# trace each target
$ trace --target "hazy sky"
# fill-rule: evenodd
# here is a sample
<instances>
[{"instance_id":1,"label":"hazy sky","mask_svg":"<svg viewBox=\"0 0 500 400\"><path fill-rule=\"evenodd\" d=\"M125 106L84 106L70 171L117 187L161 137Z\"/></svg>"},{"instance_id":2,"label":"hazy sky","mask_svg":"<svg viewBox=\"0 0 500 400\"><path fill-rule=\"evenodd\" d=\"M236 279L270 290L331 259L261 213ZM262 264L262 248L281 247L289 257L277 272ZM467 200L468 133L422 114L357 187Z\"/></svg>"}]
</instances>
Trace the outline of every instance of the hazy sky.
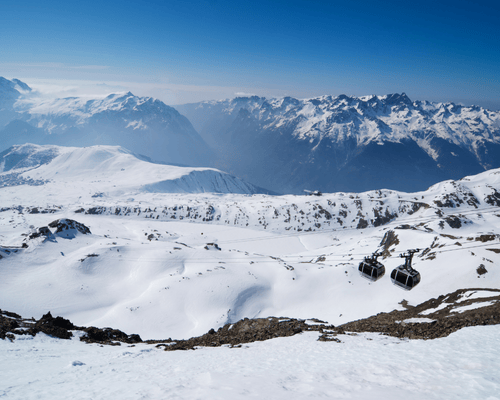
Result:
<instances>
[{"instance_id":1,"label":"hazy sky","mask_svg":"<svg viewBox=\"0 0 500 400\"><path fill-rule=\"evenodd\" d=\"M116 91L131 90L134 94L155 96L170 104L234 97L238 93L249 93L267 96L284 96L309 97L327 94L367 95L406 92L411 99L473 103L500 109L500 1L363 1L295 1L237 1L216 0L206 1L50 1L2 0L0 7L0 76L20 79L39 90L61 96L105 94Z\"/></svg>"}]
</instances>

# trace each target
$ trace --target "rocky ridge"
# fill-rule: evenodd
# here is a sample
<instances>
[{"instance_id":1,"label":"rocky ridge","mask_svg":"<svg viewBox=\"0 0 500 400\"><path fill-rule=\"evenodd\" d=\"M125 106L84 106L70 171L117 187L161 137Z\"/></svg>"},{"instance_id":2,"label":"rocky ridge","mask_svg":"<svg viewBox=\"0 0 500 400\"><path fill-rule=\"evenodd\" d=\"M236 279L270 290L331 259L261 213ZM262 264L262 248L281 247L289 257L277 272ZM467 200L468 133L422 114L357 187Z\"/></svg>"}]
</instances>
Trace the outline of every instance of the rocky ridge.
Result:
<instances>
[{"instance_id":1,"label":"rocky ridge","mask_svg":"<svg viewBox=\"0 0 500 400\"><path fill-rule=\"evenodd\" d=\"M500 167L500 113L475 106L467 107L451 103L431 103L427 101L412 101L404 93L381 96L325 96L301 100L289 97L271 99L255 96L177 106L178 110L187 116L204 139L218 150L220 167L258 185L287 193L298 193L305 189L327 191L362 191L382 187L407 191L421 190L438 181L478 173L487 169Z\"/></svg>"},{"instance_id":2,"label":"rocky ridge","mask_svg":"<svg viewBox=\"0 0 500 400\"><path fill-rule=\"evenodd\" d=\"M259 228L272 231L310 232L334 229L364 229L386 225L396 221L400 224L397 229L415 229L429 232L440 231L446 228L458 229L471 224L484 213L500 214L500 170L493 170L474 177L467 177L457 181L446 181L432 187L427 191L418 193L407 193L385 190L372 191L361 193L338 193L310 196L288 196L276 197L259 195L255 196L233 197L229 201L203 196L177 196L170 198L167 206L158 201L156 206L136 204L132 205L92 205L72 209L75 214L106 215L146 218L158 220L180 220ZM12 211L20 213L51 213L69 206L55 206L45 207L33 205L29 206L3 207L0 211Z\"/></svg>"},{"instance_id":3,"label":"rocky ridge","mask_svg":"<svg viewBox=\"0 0 500 400\"><path fill-rule=\"evenodd\" d=\"M458 181L446 181L419 193L407 193L385 190L372 191L361 193L337 193L318 196L284 196L277 202L270 197L259 196L224 202L218 202L196 198L177 197L172 205L151 207L131 206L97 206L76 209L75 213L135 216L164 220L192 220L198 222L211 222L230 225L259 227L267 230L316 231L324 229L362 229L381 226L397 220L402 222L401 229L423 229L428 231L441 230L446 226L457 229L464 225L471 224L476 216L482 212L499 213L500 199L500 170L492 170L475 177L468 177ZM426 218L428 222L417 223L416 215ZM487 177L494 178L487 182L478 182Z\"/></svg>"},{"instance_id":4,"label":"rocky ridge","mask_svg":"<svg viewBox=\"0 0 500 400\"><path fill-rule=\"evenodd\" d=\"M245 318L233 324L227 324L217 330L212 329L204 335L184 340L148 340L143 342L139 335L133 334L129 335L113 328L78 327L62 317L53 317L50 312L42 316L39 320L23 318L16 313L0 310L0 339L15 340L16 335L35 335L40 332L63 339L73 338L73 332L80 331L80 340L85 342L112 345L144 343L154 345L167 351L195 349L199 347L217 347L222 346L241 347L242 344L272 339L278 337L287 337L307 331L315 331L320 333L318 340L342 343L342 335L351 335L363 332L373 332L405 339L434 339L446 336L462 328L473 326L500 324L500 289L461 289L449 294L440 296L415 306L408 305L406 301L401 302L405 310L395 310L389 313L381 313L366 319L350 322L336 327L316 319L306 320L274 317L254 319Z\"/></svg>"}]
</instances>

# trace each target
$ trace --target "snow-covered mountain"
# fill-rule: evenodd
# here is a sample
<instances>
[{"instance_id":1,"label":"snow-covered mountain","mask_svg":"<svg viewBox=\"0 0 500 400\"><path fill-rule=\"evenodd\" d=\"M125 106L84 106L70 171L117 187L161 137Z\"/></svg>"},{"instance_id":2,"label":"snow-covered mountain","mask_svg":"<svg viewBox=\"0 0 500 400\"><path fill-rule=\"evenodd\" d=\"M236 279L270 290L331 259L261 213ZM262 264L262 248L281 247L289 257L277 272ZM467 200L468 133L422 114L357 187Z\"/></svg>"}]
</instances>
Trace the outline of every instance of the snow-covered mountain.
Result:
<instances>
[{"instance_id":1,"label":"snow-covered mountain","mask_svg":"<svg viewBox=\"0 0 500 400\"><path fill-rule=\"evenodd\" d=\"M432 103L425 101L411 101L404 93L381 96L352 97L341 95L337 97L327 96L303 100L292 98L268 99L261 97L239 97L231 100L204 102L175 107L187 116L204 139L219 151L219 167L259 185L278 191L298 193L304 189L327 191L360 191L383 188L411 191L422 190L441 180L458 178L500 166L500 113L474 106L466 107L450 103Z\"/></svg>"},{"instance_id":2,"label":"snow-covered mountain","mask_svg":"<svg viewBox=\"0 0 500 400\"><path fill-rule=\"evenodd\" d=\"M1 111L0 130L0 150L4 150L14 144L33 143L72 146L119 145L159 161L198 166L207 166L212 156L212 151L198 134L189 121L176 110L160 101L149 97L138 97L130 93L112 94L103 99L68 98L45 100L33 95L25 96L16 88L29 92L29 86L17 80L8 81L2 77L0 88L5 88L0 93L0 102L6 103Z\"/></svg>"},{"instance_id":3,"label":"snow-covered mountain","mask_svg":"<svg viewBox=\"0 0 500 400\"><path fill-rule=\"evenodd\" d=\"M235 177L215 169L205 168L182 167L152 163L143 157L135 155L126 149L116 146L97 146L81 148L44 145L25 144L13 146L0 154L0 186L5 199L9 190L24 191L27 199L36 196L39 200L48 201L57 193L59 201L64 202L106 197L111 198L131 196L140 193L234 193L245 194L264 193L266 192Z\"/></svg>"},{"instance_id":4,"label":"snow-covered mountain","mask_svg":"<svg viewBox=\"0 0 500 400\"><path fill-rule=\"evenodd\" d=\"M1 154L0 217L0 333L0 395L15 398L167 398L244 398L257 396L276 399L337 398L339 393L354 398L458 398L462 399L493 398L499 391L498 315L500 278L500 169L437 184L422 192L408 193L385 190L305 196L282 196L200 193L166 193L145 190L145 186L182 179L191 171L201 172L200 181L210 169L178 168L147 163L122 148L103 146L88 148L24 145ZM73 339L58 339L46 330L31 336L26 325L17 326L16 314L39 319L49 311L78 325L99 327L94 338L115 346L81 343L82 331L73 331ZM421 273L422 281L409 292L391 284L390 271L403 263L399 253L418 247L412 266ZM268 329L269 320L291 325L282 337L230 347L218 341L226 331L260 338L258 327L270 337L278 332ZM387 274L375 283L359 277L358 262L378 249ZM119 343L115 329L162 341L145 343ZM206 340L189 351L162 351L174 345L183 348L180 340L203 334ZM422 330L439 332L460 329L449 336L431 340L417 340ZM317 324L322 331L295 330L291 317L303 319L301 325ZM397 336L392 337L377 333L380 327ZM313 317L337 326L333 330Z\"/></svg>"},{"instance_id":5,"label":"snow-covered mountain","mask_svg":"<svg viewBox=\"0 0 500 400\"><path fill-rule=\"evenodd\" d=\"M281 316L296 318L319 318L335 325L402 308L403 299L413 305L465 288L499 288L500 274L495 267L500 261L500 236L498 220L500 213L500 170L492 170L457 181L441 182L423 192L407 193L384 190L361 193L336 193L319 196L282 196L200 193L163 193L156 183L182 178L187 172L160 165L150 165L117 148L64 149L45 147L33 153L21 147L3 156L2 177L17 173L0 191L0 308L37 318L49 311L70 319L79 325L110 326L148 338L188 338L246 318ZM391 285L389 271L402 263L399 254L411 248L421 248L414 260L414 266L422 275L422 282L409 293ZM379 282L371 283L359 277L357 266L362 259L377 250L382 252L388 275ZM29 296L21 288L30 287Z\"/></svg>"},{"instance_id":6,"label":"snow-covered mountain","mask_svg":"<svg viewBox=\"0 0 500 400\"><path fill-rule=\"evenodd\" d=\"M361 191L383 188L408 191L422 190L439 181L458 178L500 166L500 113L477 107L466 107L449 103L431 103L424 101L411 101L404 93L381 96L351 97L343 95L337 97L327 96L303 100L291 98L269 99L255 96L177 106L177 110L149 97L137 97L130 93L110 95L103 99L86 100L79 98L44 100L32 94L30 88L21 81L1 78L0 83L0 151L14 144L33 143L72 146L119 145L158 161L195 166L212 166L240 177L253 184L283 193L301 193L305 190L336 191Z\"/></svg>"},{"instance_id":7,"label":"snow-covered mountain","mask_svg":"<svg viewBox=\"0 0 500 400\"><path fill-rule=\"evenodd\" d=\"M31 88L21 81L16 79L10 80L0 77L0 130L11 121L19 117L19 114L14 109L14 105L19 98L24 94L31 92Z\"/></svg>"}]
</instances>

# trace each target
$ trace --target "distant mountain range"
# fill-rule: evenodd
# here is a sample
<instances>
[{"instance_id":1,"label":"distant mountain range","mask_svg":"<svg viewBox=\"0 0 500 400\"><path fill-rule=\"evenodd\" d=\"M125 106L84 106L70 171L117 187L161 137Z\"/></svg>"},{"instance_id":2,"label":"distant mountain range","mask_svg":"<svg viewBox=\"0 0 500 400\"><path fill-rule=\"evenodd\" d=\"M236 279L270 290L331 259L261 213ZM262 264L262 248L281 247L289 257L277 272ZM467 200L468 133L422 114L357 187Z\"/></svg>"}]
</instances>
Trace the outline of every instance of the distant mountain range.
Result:
<instances>
[{"instance_id":1,"label":"distant mountain range","mask_svg":"<svg viewBox=\"0 0 500 400\"><path fill-rule=\"evenodd\" d=\"M500 166L500 114L480 107L466 107L450 103L432 103L425 101L411 101L404 93L381 96L352 97L341 95L336 97L328 96L302 100L289 97L274 99L253 96L221 101L210 101L175 107L189 119L200 134L218 153L218 167L230 172L261 186L282 192L299 193L306 189L329 192L344 191L361 191L382 188L410 191L423 190L441 180L458 178Z\"/></svg>"},{"instance_id":2,"label":"distant mountain range","mask_svg":"<svg viewBox=\"0 0 500 400\"><path fill-rule=\"evenodd\" d=\"M226 171L256 185L281 193L301 193L305 190L328 192L348 191L357 192L385 188L410 192L424 190L436 182L479 173L488 169L500 167L500 113L475 106L467 107L450 103L432 103L425 101L411 101L404 93L379 96L352 97L341 95L336 97L328 96L301 100L289 97L274 99L252 96L220 101L210 101L171 107L156 99L136 96L131 93L113 94L103 99L86 100L79 98L43 100L33 94L29 86L19 80L0 78L0 152L15 144L31 143L70 146L119 145L157 161L192 166L211 166Z\"/></svg>"},{"instance_id":3,"label":"distant mountain range","mask_svg":"<svg viewBox=\"0 0 500 400\"><path fill-rule=\"evenodd\" d=\"M51 100L42 100L35 96L30 96L31 89L25 84L17 80L9 81L1 77L0 84L0 151L14 144L32 143L71 146L120 145L158 161L197 166L205 166L210 163L213 155L211 150L201 138L189 121L176 110L151 97L138 97L129 92L124 94L113 94L103 99L86 100L79 98L67 98Z\"/></svg>"}]
</instances>

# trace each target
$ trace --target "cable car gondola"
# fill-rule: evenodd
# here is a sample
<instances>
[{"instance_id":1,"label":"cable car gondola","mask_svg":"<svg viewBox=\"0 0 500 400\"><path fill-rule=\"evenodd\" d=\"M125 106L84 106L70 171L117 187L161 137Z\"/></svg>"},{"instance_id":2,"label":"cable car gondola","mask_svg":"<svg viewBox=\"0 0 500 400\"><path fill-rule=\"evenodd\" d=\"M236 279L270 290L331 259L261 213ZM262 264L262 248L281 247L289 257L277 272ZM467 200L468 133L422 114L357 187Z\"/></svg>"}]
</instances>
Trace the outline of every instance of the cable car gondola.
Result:
<instances>
[{"instance_id":1,"label":"cable car gondola","mask_svg":"<svg viewBox=\"0 0 500 400\"><path fill-rule=\"evenodd\" d=\"M407 253L400 254L400 257L405 258L405 264L398 267L394 269L391 273L391 279L394 284L406 290L410 290L416 286L420 282L421 278L420 273L411 267L412 257L413 259L413 254L420 251L420 249L413 249L407 251Z\"/></svg>"},{"instance_id":2,"label":"cable car gondola","mask_svg":"<svg viewBox=\"0 0 500 400\"><path fill-rule=\"evenodd\" d=\"M370 256L365 257L363 261L359 265L358 269L361 276L369 280L374 282L383 277L385 273L385 268L383 264L377 261L377 257L383 254L375 252Z\"/></svg>"}]
</instances>

